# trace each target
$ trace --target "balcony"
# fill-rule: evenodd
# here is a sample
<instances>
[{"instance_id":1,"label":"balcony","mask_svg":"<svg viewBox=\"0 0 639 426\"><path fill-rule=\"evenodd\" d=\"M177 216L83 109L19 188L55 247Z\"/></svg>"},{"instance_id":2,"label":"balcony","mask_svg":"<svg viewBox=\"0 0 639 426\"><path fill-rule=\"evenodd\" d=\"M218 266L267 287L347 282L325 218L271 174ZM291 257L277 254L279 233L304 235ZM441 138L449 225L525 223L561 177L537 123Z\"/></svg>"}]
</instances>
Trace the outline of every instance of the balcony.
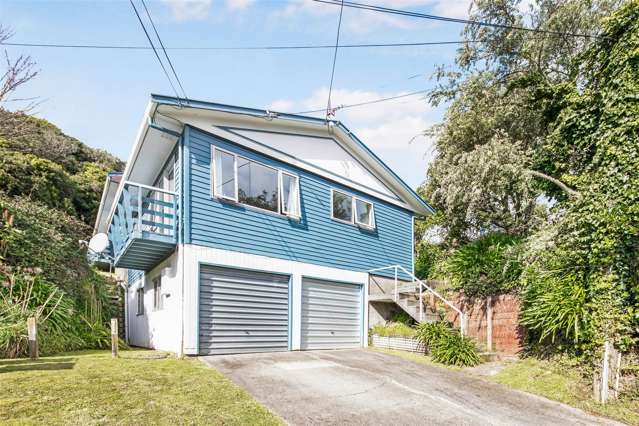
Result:
<instances>
[{"instance_id":1,"label":"balcony","mask_svg":"<svg viewBox=\"0 0 639 426\"><path fill-rule=\"evenodd\" d=\"M129 182L125 182L112 218L108 234L113 252L114 263L115 267L148 271L158 264L174 251L177 243L177 227L178 197L177 193L160 188Z\"/></svg>"}]
</instances>

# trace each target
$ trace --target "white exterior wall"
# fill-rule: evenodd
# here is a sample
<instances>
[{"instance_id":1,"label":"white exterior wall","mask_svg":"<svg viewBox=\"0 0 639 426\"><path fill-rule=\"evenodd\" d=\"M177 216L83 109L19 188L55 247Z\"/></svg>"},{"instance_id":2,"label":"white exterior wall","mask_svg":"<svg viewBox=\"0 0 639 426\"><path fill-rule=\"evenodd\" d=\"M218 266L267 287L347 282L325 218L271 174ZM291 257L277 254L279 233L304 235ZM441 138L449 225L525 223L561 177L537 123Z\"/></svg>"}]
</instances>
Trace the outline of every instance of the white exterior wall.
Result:
<instances>
[{"instance_id":1,"label":"white exterior wall","mask_svg":"<svg viewBox=\"0 0 639 426\"><path fill-rule=\"evenodd\" d=\"M182 288L181 283L180 252L178 250L151 271L145 274L143 278L134 283L129 283L127 306L127 329L128 341L131 345L172 352L180 354L181 328L181 294ZM154 294L153 289L153 279L162 275L161 287L162 309L158 310L153 309ZM137 315L137 289L144 286L144 315Z\"/></svg>"},{"instance_id":2,"label":"white exterior wall","mask_svg":"<svg viewBox=\"0 0 639 426\"><path fill-rule=\"evenodd\" d=\"M328 280L354 283L362 285L363 297L363 306L362 343L367 346L368 290L368 273L351 271L261 256L194 245L185 245L185 327L184 346L186 354L197 354L198 330L198 300L199 268L200 264L239 268L292 275L291 298L292 313L291 318L291 350L300 350L301 328L302 276Z\"/></svg>"},{"instance_id":3,"label":"white exterior wall","mask_svg":"<svg viewBox=\"0 0 639 426\"><path fill-rule=\"evenodd\" d=\"M137 282L129 284L127 307L129 344L136 346L147 347L181 354L198 355L199 271L200 264L244 269L291 275L292 283L290 291L291 303L291 350L300 350L301 331L302 277L306 277L341 282L362 284L362 339L363 345L367 346L368 314L368 273L352 271L249 254L194 245L180 245L174 254L168 258ZM162 284L163 310L153 311L153 279L162 273ZM136 291L142 284L145 289L145 315L137 315ZM182 287L182 270L179 266L184 255L184 284ZM184 351L180 351L182 339ZM182 299L182 288L184 288L184 298ZM185 309L182 315L182 302Z\"/></svg>"}]
</instances>

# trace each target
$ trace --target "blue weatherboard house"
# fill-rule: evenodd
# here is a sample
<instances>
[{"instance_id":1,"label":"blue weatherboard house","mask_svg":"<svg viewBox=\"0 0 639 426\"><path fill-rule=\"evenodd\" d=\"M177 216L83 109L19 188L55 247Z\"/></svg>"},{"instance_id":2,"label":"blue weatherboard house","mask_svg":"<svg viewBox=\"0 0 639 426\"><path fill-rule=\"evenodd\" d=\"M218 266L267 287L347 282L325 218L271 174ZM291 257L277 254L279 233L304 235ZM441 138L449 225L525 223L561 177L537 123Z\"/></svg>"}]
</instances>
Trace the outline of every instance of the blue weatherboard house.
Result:
<instances>
[{"instance_id":1,"label":"blue weatherboard house","mask_svg":"<svg viewBox=\"0 0 639 426\"><path fill-rule=\"evenodd\" d=\"M153 95L147 108L124 172L108 175L94 231L109 236L108 254L126 286L125 320L127 340L134 345L192 355L359 347L367 344L367 327L403 310L419 321L428 320L430 313L421 296L427 288L412 278L414 217L431 213L432 209L340 122L289 114Z\"/></svg>"}]
</instances>

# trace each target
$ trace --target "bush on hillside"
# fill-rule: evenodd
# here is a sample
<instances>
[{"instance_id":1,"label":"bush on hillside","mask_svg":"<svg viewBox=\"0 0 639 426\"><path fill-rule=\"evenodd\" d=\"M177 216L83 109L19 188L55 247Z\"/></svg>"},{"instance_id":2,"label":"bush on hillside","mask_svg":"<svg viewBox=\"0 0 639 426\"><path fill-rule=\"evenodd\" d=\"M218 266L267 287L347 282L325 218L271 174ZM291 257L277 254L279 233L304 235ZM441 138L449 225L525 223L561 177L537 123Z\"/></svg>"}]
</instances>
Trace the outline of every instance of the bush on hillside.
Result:
<instances>
[{"instance_id":1,"label":"bush on hillside","mask_svg":"<svg viewBox=\"0 0 639 426\"><path fill-rule=\"evenodd\" d=\"M452 253L444 266L445 272L450 279L452 287L463 292L468 297L482 297L512 290L516 288L521 272L521 265L518 255L521 245L521 239L501 233L491 233L465 245Z\"/></svg>"},{"instance_id":2,"label":"bush on hillside","mask_svg":"<svg viewBox=\"0 0 639 426\"><path fill-rule=\"evenodd\" d=\"M52 353L67 350L103 347L108 344L107 321L117 313L111 299L117 288L115 283L89 267L77 241L91 232L86 224L63 212L24 198L11 198L0 192L0 357L24 355L26 350L26 318L33 316L38 317L40 344L43 353Z\"/></svg>"},{"instance_id":3,"label":"bush on hillside","mask_svg":"<svg viewBox=\"0 0 639 426\"><path fill-rule=\"evenodd\" d=\"M94 163L104 169L109 170L123 170L124 163L104 150L100 150L89 147L76 139L65 134L57 127L46 120L23 114L10 112L0 108L0 135L1 145L8 149L25 154L31 154L58 164L71 174L80 173L85 163Z\"/></svg>"},{"instance_id":4,"label":"bush on hillside","mask_svg":"<svg viewBox=\"0 0 639 426\"><path fill-rule=\"evenodd\" d=\"M0 264L0 358L10 358L28 355L27 325L28 317L36 317L38 325L39 352L44 355L65 351L95 348L107 348L110 344L110 332L106 326L106 318L86 308L91 304L91 300L85 299L85 306L78 306L79 300L74 300L52 283L48 281L36 270L23 270L13 271Z\"/></svg>"}]
</instances>

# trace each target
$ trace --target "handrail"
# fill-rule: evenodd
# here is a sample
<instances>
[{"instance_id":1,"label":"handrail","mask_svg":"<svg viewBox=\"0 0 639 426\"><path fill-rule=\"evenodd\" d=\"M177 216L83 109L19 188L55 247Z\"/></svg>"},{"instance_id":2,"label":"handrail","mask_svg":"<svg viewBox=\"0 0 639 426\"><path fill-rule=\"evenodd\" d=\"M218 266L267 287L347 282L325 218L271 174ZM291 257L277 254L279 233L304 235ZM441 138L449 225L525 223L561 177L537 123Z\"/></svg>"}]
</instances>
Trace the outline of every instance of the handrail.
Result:
<instances>
[{"instance_id":1,"label":"handrail","mask_svg":"<svg viewBox=\"0 0 639 426\"><path fill-rule=\"evenodd\" d=\"M370 269L368 273L394 269L394 278L395 290L394 299L397 303L398 297L397 271L400 270L407 275L412 278L414 282L418 282L420 285L419 290L420 304L419 302L420 310L420 322L423 318L423 311L422 288L424 288L442 301L460 315L460 329L462 337L465 333L465 315L462 310L459 309L433 289L415 276L412 272L407 271L402 265L391 265L385 267Z\"/></svg>"},{"instance_id":2,"label":"handrail","mask_svg":"<svg viewBox=\"0 0 639 426\"><path fill-rule=\"evenodd\" d=\"M118 198L114 203L115 208L109 228L109 236L113 244L114 258L118 258L131 238L140 238L143 232L160 235L177 239L178 212L179 206L178 200L179 196L177 192L129 181L124 181ZM160 198L155 199L155 195Z\"/></svg>"},{"instance_id":3,"label":"handrail","mask_svg":"<svg viewBox=\"0 0 639 426\"><path fill-rule=\"evenodd\" d=\"M146 189L158 192L166 193L167 194L177 196L179 192L166 190L165 189L151 186L131 181L125 181L123 184L124 186L129 185L135 186Z\"/></svg>"}]
</instances>

